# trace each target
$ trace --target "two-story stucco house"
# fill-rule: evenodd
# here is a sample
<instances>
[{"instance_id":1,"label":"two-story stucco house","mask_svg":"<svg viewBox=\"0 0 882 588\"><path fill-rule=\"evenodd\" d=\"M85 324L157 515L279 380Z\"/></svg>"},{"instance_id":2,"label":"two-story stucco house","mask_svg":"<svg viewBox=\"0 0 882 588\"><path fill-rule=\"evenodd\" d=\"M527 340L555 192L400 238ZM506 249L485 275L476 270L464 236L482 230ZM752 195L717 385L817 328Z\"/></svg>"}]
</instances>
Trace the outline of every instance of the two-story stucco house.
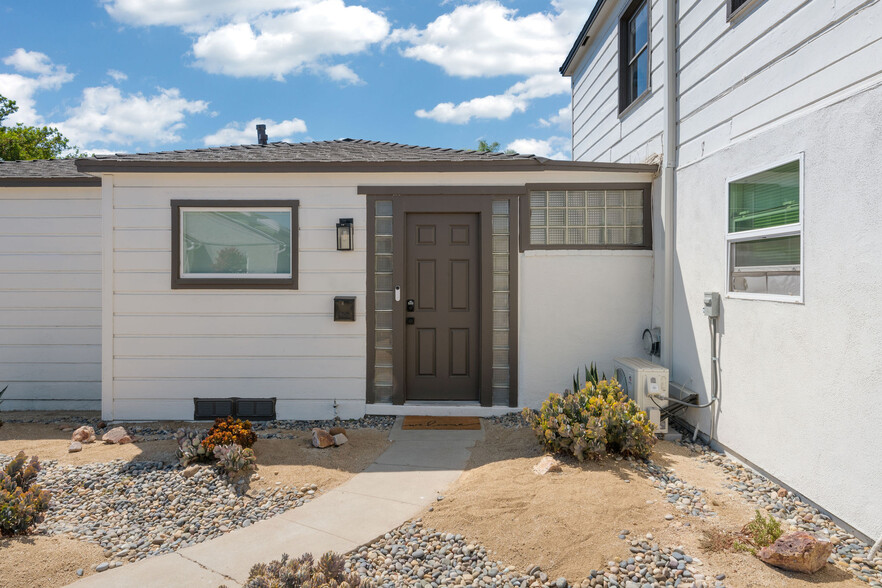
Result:
<instances>
[{"instance_id":1,"label":"two-story stucco house","mask_svg":"<svg viewBox=\"0 0 882 588\"><path fill-rule=\"evenodd\" d=\"M572 80L572 150L576 161L620 163L658 162L662 171L653 183L654 266L652 291L646 303L661 334L661 362L671 369L671 379L699 396L704 409L689 409L687 418L705 434L866 535L882 535L882 360L882 332L874 322L882 312L882 263L875 249L882 214L882 2L862 0L763 1L753 0L599 0L560 70ZM704 314L706 292L720 294L718 318L711 322Z\"/></svg>"}]
</instances>

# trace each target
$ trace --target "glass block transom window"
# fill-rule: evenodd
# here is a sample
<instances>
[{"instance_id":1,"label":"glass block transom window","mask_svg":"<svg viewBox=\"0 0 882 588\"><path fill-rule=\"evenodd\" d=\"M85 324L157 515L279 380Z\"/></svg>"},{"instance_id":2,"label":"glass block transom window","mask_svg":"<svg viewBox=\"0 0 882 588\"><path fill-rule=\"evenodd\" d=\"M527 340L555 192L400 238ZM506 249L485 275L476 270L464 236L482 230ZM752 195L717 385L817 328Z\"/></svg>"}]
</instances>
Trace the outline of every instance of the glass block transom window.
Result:
<instances>
[{"instance_id":1,"label":"glass block transom window","mask_svg":"<svg viewBox=\"0 0 882 588\"><path fill-rule=\"evenodd\" d=\"M644 190L565 190L531 191L529 195L529 239L531 245L550 246L645 246L644 222L648 222L644 209Z\"/></svg>"},{"instance_id":2,"label":"glass block transom window","mask_svg":"<svg viewBox=\"0 0 882 588\"><path fill-rule=\"evenodd\" d=\"M375 317L374 349L375 353L374 384L374 402L379 403L388 403L392 402L393 366L393 338L392 323L394 296L393 273L393 207L391 201L384 200L375 202L375 281L374 285Z\"/></svg>"},{"instance_id":3,"label":"glass block transom window","mask_svg":"<svg viewBox=\"0 0 882 588\"><path fill-rule=\"evenodd\" d=\"M492 401L494 405L508 405L510 390L510 294L510 271L511 263L510 240L510 206L508 200L495 200L492 204L492 262L493 267L492 294L493 301L492 308L492 326L493 330L492 341Z\"/></svg>"}]
</instances>

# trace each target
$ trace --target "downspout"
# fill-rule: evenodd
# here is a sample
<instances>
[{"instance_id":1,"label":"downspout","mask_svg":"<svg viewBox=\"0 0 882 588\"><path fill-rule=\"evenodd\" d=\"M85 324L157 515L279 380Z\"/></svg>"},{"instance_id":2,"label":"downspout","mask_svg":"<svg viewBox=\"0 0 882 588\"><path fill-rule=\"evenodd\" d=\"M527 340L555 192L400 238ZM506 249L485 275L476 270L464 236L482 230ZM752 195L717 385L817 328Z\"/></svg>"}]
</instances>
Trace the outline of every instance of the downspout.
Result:
<instances>
[{"instance_id":1,"label":"downspout","mask_svg":"<svg viewBox=\"0 0 882 588\"><path fill-rule=\"evenodd\" d=\"M662 364L671 371L673 370L673 349L674 235L674 200L675 172L677 164L677 107L676 24L676 0L667 0L665 11L665 80L663 146L662 197L664 236L664 262L663 285L664 293L662 357Z\"/></svg>"}]
</instances>

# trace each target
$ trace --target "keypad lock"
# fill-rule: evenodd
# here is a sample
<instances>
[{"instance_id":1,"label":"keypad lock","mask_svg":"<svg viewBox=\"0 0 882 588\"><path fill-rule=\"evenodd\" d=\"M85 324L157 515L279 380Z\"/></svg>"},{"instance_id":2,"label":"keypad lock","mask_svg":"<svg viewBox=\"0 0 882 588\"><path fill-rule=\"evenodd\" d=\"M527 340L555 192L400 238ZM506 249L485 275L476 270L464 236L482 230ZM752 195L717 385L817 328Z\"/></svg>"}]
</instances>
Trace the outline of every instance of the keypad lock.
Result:
<instances>
[{"instance_id":1,"label":"keypad lock","mask_svg":"<svg viewBox=\"0 0 882 588\"><path fill-rule=\"evenodd\" d=\"M415 310L415 303L414 299L408 299L406 302L406 308L407 312L414 312Z\"/></svg>"}]
</instances>

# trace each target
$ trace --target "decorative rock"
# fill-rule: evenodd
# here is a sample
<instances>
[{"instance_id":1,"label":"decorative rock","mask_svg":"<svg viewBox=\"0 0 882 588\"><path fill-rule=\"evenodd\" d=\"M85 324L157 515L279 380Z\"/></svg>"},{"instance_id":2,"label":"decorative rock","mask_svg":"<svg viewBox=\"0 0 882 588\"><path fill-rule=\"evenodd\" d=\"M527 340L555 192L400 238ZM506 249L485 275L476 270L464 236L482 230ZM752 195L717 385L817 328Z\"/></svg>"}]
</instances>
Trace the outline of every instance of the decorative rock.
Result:
<instances>
[{"instance_id":1,"label":"decorative rock","mask_svg":"<svg viewBox=\"0 0 882 588\"><path fill-rule=\"evenodd\" d=\"M68 453L73 453L82 451L83 447L81 443L77 441L73 441L70 445L68 449Z\"/></svg>"},{"instance_id":2,"label":"decorative rock","mask_svg":"<svg viewBox=\"0 0 882 588\"><path fill-rule=\"evenodd\" d=\"M71 438L72 442L87 443L91 443L95 441L95 432L92 426L82 426L73 431Z\"/></svg>"},{"instance_id":3,"label":"decorative rock","mask_svg":"<svg viewBox=\"0 0 882 588\"><path fill-rule=\"evenodd\" d=\"M79 577L83 576L84 572L84 568L80 568L76 570L76 575Z\"/></svg>"},{"instance_id":4,"label":"decorative rock","mask_svg":"<svg viewBox=\"0 0 882 588\"><path fill-rule=\"evenodd\" d=\"M105 571L110 568L108 567L111 565L107 562L102 562L104 563L98 564L95 568L97 572L101 572Z\"/></svg>"},{"instance_id":5,"label":"decorative rock","mask_svg":"<svg viewBox=\"0 0 882 588\"><path fill-rule=\"evenodd\" d=\"M191 465L184 469L181 473L184 478L192 478L200 469L198 465Z\"/></svg>"},{"instance_id":6,"label":"decorative rock","mask_svg":"<svg viewBox=\"0 0 882 588\"><path fill-rule=\"evenodd\" d=\"M340 426L333 426L335 427L331 427L328 431L332 436L335 436L339 434L347 435L346 429Z\"/></svg>"},{"instance_id":7,"label":"decorative rock","mask_svg":"<svg viewBox=\"0 0 882 588\"><path fill-rule=\"evenodd\" d=\"M324 448L334 446L334 437L329 432L319 428L314 428L313 430L312 445L317 448Z\"/></svg>"},{"instance_id":8,"label":"decorative rock","mask_svg":"<svg viewBox=\"0 0 882 588\"><path fill-rule=\"evenodd\" d=\"M107 444L122 444L131 443L132 439L123 427L115 427L102 436L102 441Z\"/></svg>"},{"instance_id":9,"label":"decorative rock","mask_svg":"<svg viewBox=\"0 0 882 588\"><path fill-rule=\"evenodd\" d=\"M770 546L760 549L757 555L759 559L771 565L793 571L813 574L824 567L833 550L833 545L829 541L820 539L812 534L802 531L784 534Z\"/></svg>"},{"instance_id":10,"label":"decorative rock","mask_svg":"<svg viewBox=\"0 0 882 588\"><path fill-rule=\"evenodd\" d=\"M560 462L550 455L545 455L540 461L540 462L533 467L533 472L538 475L544 475L550 472L561 472L562 470Z\"/></svg>"},{"instance_id":11,"label":"decorative rock","mask_svg":"<svg viewBox=\"0 0 882 588\"><path fill-rule=\"evenodd\" d=\"M335 446L339 446L346 443L348 439L345 434L341 433L337 433L339 434L333 434L333 441Z\"/></svg>"}]
</instances>

